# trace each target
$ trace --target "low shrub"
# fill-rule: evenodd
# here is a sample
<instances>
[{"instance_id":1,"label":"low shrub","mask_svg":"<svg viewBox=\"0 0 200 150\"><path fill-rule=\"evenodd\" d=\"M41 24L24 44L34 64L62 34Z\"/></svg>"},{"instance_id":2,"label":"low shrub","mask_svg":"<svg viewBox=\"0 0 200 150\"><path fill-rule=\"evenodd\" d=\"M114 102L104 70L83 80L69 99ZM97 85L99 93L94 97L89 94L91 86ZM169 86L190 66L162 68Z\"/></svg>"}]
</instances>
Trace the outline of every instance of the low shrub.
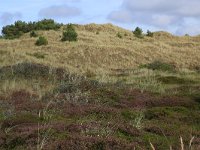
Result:
<instances>
[{"instance_id":1,"label":"low shrub","mask_svg":"<svg viewBox=\"0 0 200 150\"><path fill-rule=\"evenodd\" d=\"M47 45L48 43L47 39L44 37L40 36L37 40L35 44L35 45L39 46L43 45Z\"/></svg>"},{"instance_id":2,"label":"low shrub","mask_svg":"<svg viewBox=\"0 0 200 150\"><path fill-rule=\"evenodd\" d=\"M74 26L72 24L68 24L66 29L67 30L63 32L63 35L61 41L71 41L69 42L73 41L77 41L78 34L77 33L75 30Z\"/></svg>"},{"instance_id":3,"label":"low shrub","mask_svg":"<svg viewBox=\"0 0 200 150\"><path fill-rule=\"evenodd\" d=\"M133 32L134 35L138 38L143 38L143 33L142 35L143 32L141 28L138 27L137 26Z\"/></svg>"}]
</instances>

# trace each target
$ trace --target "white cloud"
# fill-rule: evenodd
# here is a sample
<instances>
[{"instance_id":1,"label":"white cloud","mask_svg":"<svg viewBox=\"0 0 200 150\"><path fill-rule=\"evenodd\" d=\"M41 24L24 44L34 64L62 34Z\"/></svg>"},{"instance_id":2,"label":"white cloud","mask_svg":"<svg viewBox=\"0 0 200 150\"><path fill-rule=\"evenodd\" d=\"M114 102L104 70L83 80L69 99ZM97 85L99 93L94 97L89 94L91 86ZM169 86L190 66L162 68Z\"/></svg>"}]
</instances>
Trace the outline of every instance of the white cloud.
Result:
<instances>
[{"instance_id":1,"label":"white cloud","mask_svg":"<svg viewBox=\"0 0 200 150\"><path fill-rule=\"evenodd\" d=\"M110 19L117 22L128 23L132 22L133 20L132 15L127 11L123 10L121 11L114 11L109 14L108 19Z\"/></svg>"},{"instance_id":2,"label":"white cloud","mask_svg":"<svg viewBox=\"0 0 200 150\"><path fill-rule=\"evenodd\" d=\"M174 31L172 27L177 29L178 32L179 28L193 26L190 24L185 24L185 20L187 20L187 18L193 17L196 21L200 23L200 1L198 0L175 0L177 1L171 0L150 0L152 1L146 0L123 0L123 2L119 9L116 11L111 12L108 16L108 20L109 19L113 21L121 23L125 23L127 21L138 24L149 26L156 28L162 29L164 30L169 29L170 31ZM200 33L198 29L198 31L194 33ZM122 13L122 12L126 12L127 13Z\"/></svg>"},{"instance_id":3,"label":"white cloud","mask_svg":"<svg viewBox=\"0 0 200 150\"><path fill-rule=\"evenodd\" d=\"M178 17L167 15L154 15L153 14L151 23L157 26L161 26L160 27L175 23L178 19L176 18Z\"/></svg>"},{"instance_id":4,"label":"white cloud","mask_svg":"<svg viewBox=\"0 0 200 150\"><path fill-rule=\"evenodd\" d=\"M81 14L81 10L80 9L75 7L71 7L67 5L54 5L56 6L51 6L43 9L39 11L39 15L40 17L55 18L63 18L77 16Z\"/></svg>"}]
</instances>

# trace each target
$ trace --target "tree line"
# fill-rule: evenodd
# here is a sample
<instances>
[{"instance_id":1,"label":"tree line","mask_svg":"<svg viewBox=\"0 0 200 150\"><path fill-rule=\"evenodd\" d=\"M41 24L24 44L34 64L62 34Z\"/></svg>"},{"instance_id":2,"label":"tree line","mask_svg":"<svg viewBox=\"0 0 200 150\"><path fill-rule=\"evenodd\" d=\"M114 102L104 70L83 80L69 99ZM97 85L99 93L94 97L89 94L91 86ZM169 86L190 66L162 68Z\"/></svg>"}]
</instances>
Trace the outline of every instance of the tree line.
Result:
<instances>
[{"instance_id":1,"label":"tree line","mask_svg":"<svg viewBox=\"0 0 200 150\"><path fill-rule=\"evenodd\" d=\"M43 19L43 20L36 22L29 22L27 23L23 21L17 21L13 24L5 26L2 29L2 34L3 38L9 39L13 39L18 38L24 34L25 33L26 33L37 30L58 30L62 25L63 24L56 23L54 20L50 19Z\"/></svg>"}]
</instances>

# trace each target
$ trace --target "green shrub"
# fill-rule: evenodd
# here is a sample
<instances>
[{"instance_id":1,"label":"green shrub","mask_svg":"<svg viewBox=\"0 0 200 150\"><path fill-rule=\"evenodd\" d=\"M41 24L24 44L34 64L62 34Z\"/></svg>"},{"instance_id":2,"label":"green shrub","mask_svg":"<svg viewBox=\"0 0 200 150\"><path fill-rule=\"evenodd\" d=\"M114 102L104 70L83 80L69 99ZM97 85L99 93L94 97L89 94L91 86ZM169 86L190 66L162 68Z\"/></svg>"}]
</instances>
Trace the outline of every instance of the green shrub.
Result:
<instances>
[{"instance_id":1,"label":"green shrub","mask_svg":"<svg viewBox=\"0 0 200 150\"><path fill-rule=\"evenodd\" d=\"M36 32L35 31L31 31L30 33L30 37L37 37L38 36Z\"/></svg>"},{"instance_id":2,"label":"green shrub","mask_svg":"<svg viewBox=\"0 0 200 150\"><path fill-rule=\"evenodd\" d=\"M17 21L13 24L9 25L3 27L2 30L3 37L5 37L7 39L11 39L18 38L24 34L25 33L27 33L31 31L38 30L56 30L60 28L61 26L61 24L56 23L54 20L50 19L43 19L43 20L36 22L31 22L27 23L22 21Z\"/></svg>"},{"instance_id":3,"label":"green shrub","mask_svg":"<svg viewBox=\"0 0 200 150\"><path fill-rule=\"evenodd\" d=\"M134 35L138 38L143 38L143 33L142 35L143 32L141 28L137 27L136 28L133 32Z\"/></svg>"},{"instance_id":4,"label":"green shrub","mask_svg":"<svg viewBox=\"0 0 200 150\"><path fill-rule=\"evenodd\" d=\"M40 36L37 40L35 44L35 45L39 46L43 45L47 45L48 43L47 39L44 37Z\"/></svg>"},{"instance_id":5,"label":"green shrub","mask_svg":"<svg viewBox=\"0 0 200 150\"><path fill-rule=\"evenodd\" d=\"M166 71L173 72L175 71L175 66L171 64L165 62L159 61L158 60L153 62L142 66L144 68L146 68L154 70Z\"/></svg>"},{"instance_id":6,"label":"green shrub","mask_svg":"<svg viewBox=\"0 0 200 150\"><path fill-rule=\"evenodd\" d=\"M7 38L5 39L10 39L19 38L23 33L23 32L19 30L13 25L9 25L2 28L2 30L3 37Z\"/></svg>"},{"instance_id":7,"label":"green shrub","mask_svg":"<svg viewBox=\"0 0 200 150\"><path fill-rule=\"evenodd\" d=\"M67 30L63 32L63 35L61 41L71 41L69 42L73 41L77 41L78 34L77 34L73 25L72 24L68 24L66 29Z\"/></svg>"},{"instance_id":8,"label":"green shrub","mask_svg":"<svg viewBox=\"0 0 200 150\"><path fill-rule=\"evenodd\" d=\"M118 32L117 35L118 38L122 38L122 36L120 32Z\"/></svg>"},{"instance_id":9,"label":"green shrub","mask_svg":"<svg viewBox=\"0 0 200 150\"><path fill-rule=\"evenodd\" d=\"M74 31L71 30L63 32L63 36L61 40L64 41L77 41L77 33Z\"/></svg>"},{"instance_id":10,"label":"green shrub","mask_svg":"<svg viewBox=\"0 0 200 150\"><path fill-rule=\"evenodd\" d=\"M154 33L148 30L147 31L147 35L145 36L152 37L153 37L154 34L152 34Z\"/></svg>"},{"instance_id":11,"label":"green shrub","mask_svg":"<svg viewBox=\"0 0 200 150\"><path fill-rule=\"evenodd\" d=\"M44 19L40 21L33 23L35 22L32 23L36 31L37 30L58 30L61 26L61 24L56 23L54 20L50 19Z\"/></svg>"}]
</instances>

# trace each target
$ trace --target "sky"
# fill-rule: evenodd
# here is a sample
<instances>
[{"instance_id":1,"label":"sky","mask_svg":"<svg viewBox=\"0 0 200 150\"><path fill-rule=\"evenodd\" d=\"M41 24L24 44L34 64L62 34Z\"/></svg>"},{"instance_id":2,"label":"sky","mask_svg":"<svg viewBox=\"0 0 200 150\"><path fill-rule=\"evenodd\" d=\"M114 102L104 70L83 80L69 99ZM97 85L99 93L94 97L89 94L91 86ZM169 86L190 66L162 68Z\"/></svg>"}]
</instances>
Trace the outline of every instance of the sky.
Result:
<instances>
[{"instance_id":1,"label":"sky","mask_svg":"<svg viewBox=\"0 0 200 150\"><path fill-rule=\"evenodd\" d=\"M13 23L18 20L27 21L37 21L45 18L49 18L53 19L58 22L63 23L72 23L83 24L96 23L98 24L111 23L127 29L134 30L138 26L142 28L145 33L147 30L154 31L167 31L172 33L176 35L182 35L186 34L193 35L200 35L200 0L133 0L0 0L0 29L4 26Z\"/></svg>"}]
</instances>

